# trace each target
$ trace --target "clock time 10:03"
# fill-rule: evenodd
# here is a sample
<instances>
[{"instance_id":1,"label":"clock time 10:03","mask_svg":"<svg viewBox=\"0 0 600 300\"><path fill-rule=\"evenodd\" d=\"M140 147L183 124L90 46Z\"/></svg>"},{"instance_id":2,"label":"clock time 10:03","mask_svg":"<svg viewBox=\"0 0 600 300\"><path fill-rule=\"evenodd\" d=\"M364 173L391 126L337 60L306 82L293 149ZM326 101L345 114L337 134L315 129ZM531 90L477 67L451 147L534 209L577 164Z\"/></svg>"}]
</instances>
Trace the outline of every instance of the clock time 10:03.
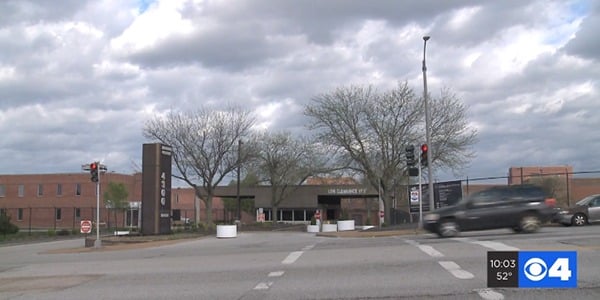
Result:
<instances>
[{"instance_id":1,"label":"clock time 10:03","mask_svg":"<svg viewBox=\"0 0 600 300\"><path fill-rule=\"evenodd\" d=\"M519 262L518 257L518 252L514 251L489 251L487 258L488 287L518 287L518 266Z\"/></svg>"}]
</instances>

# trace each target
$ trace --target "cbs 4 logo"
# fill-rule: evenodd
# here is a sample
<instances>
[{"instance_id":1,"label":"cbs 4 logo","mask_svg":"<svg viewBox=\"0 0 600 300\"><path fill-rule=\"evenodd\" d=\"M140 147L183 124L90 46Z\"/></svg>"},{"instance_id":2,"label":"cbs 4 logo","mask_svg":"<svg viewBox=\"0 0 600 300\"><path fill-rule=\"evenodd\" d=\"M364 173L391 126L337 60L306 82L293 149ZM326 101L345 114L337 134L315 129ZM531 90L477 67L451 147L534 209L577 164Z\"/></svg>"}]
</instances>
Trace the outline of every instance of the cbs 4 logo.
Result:
<instances>
[{"instance_id":1,"label":"cbs 4 logo","mask_svg":"<svg viewBox=\"0 0 600 300\"><path fill-rule=\"evenodd\" d=\"M578 275L577 272L577 251L518 251L519 268L518 277L518 286L526 288L576 288Z\"/></svg>"},{"instance_id":2,"label":"cbs 4 logo","mask_svg":"<svg viewBox=\"0 0 600 300\"><path fill-rule=\"evenodd\" d=\"M572 274L569 264L569 258L564 257L558 258L548 267L548 266L545 260L539 257L532 257L526 261L523 267L524 274L527 279L537 282L546 278L558 278L562 281L567 281L571 278Z\"/></svg>"}]
</instances>

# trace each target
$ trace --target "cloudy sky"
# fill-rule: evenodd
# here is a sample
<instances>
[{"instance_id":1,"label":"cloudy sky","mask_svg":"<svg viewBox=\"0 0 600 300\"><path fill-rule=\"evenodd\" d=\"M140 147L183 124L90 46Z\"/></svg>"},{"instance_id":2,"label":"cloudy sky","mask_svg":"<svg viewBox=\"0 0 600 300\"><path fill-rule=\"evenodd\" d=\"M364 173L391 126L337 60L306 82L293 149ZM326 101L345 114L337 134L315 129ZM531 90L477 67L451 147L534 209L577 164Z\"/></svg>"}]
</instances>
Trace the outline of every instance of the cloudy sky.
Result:
<instances>
[{"instance_id":1,"label":"cloudy sky","mask_svg":"<svg viewBox=\"0 0 600 300\"><path fill-rule=\"evenodd\" d=\"M142 129L146 120L170 110L188 110L203 105L218 107L224 103L236 104L255 110L260 128L302 131L306 122L302 108L315 95L351 84L372 84L384 90L406 80L419 94L423 88L421 67L424 35L432 36L427 44L428 88L435 97L444 87L453 90L467 105L470 125L478 130L478 142L473 149L477 156L463 172L463 177L505 176L510 166L553 165L572 165L576 171L600 171L600 34L600 2L591 0L523 1L340 1L311 0L297 1L256 0L252 1L204 0L57 0L51 1L1 0L0 5L0 174L18 174L80 172L81 164L100 159L113 171L129 174L141 165Z\"/></svg>"}]
</instances>

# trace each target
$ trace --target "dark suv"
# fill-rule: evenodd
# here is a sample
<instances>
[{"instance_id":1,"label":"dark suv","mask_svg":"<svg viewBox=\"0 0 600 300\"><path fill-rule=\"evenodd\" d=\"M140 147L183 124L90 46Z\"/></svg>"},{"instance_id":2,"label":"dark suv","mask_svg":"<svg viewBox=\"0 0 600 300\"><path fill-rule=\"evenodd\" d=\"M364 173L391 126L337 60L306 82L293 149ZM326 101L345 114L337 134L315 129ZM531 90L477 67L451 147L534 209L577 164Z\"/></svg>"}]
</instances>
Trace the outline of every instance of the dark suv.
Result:
<instances>
[{"instance_id":1,"label":"dark suv","mask_svg":"<svg viewBox=\"0 0 600 300\"><path fill-rule=\"evenodd\" d=\"M543 223L551 220L556 212L554 208L556 200L548 197L541 188L533 185L512 185L508 186L496 187L477 192L463 199L454 205L440 208L431 212L424 216L424 229L437 234L442 237L450 237L458 235L460 231L506 228L510 228L517 232L524 232L528 233L537 231Z\"/></svg>"}]
</instances>

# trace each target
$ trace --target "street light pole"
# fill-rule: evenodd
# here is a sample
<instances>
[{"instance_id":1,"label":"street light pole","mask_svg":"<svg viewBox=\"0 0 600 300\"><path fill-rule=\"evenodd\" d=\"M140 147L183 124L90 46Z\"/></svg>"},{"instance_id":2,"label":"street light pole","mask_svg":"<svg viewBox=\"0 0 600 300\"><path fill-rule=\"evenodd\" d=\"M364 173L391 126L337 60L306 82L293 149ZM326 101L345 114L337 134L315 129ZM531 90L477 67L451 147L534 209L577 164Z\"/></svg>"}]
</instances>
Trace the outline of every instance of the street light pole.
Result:
<instances>
[{"instance_id":1,"label":"street light pole","mask_svg":"<svg viewBox=\"0 0 600 300\"><path fill-rule=\"evenodd\" d=\"M423 55L422 68L423 76L424 94L423 96L424 100L425 116L426 138L426 143L428 146L427 160L428 176L428 190L430 207L430 211L434 210L434 200L433 177L431 168L432 162L432 150L433 148L430 142L431 138L431 126L428 95L427 84L427 79L426 74L427 70L426 63L426 46L427 42L430 38L430 36L423 36L424 45L423 48Z\"/></svg>"}]
</instances>

